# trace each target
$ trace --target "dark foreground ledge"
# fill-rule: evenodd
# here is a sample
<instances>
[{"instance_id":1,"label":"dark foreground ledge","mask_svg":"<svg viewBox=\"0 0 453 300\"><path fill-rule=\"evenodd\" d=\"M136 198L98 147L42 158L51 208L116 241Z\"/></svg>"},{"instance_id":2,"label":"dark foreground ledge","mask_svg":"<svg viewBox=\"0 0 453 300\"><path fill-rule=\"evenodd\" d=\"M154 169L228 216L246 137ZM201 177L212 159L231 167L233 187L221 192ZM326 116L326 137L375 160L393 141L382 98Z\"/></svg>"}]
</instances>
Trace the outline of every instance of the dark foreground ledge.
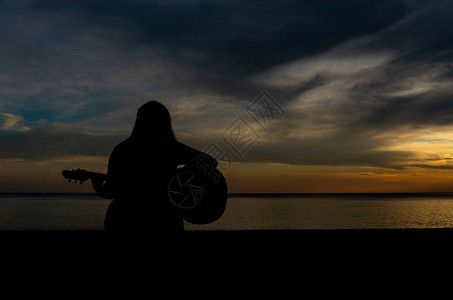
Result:
<instances>
[{"instance_id":1,"label":"dark foreground ledge","mask_svg":"<svg viewBox=\"0 0 453 300\"><path fill-rule=\"evenodd\" d=\"M428 261L430 266L437 259L436 264L441 264L446 257L450 257L453 250L453 227L439 229L343 229L289 230L199 231L187 231L181 234L173 235L132 234L125 236L108 234L104 231L65 231L61 230L51 231L0 231L0 240L4 257L19 257L19 260L10 260L15 263L24 259L32 262L54 260L72 263L90 261L96 264L103 261L108 264L118 260L133 261L139 265L144 261L158 261L162 260L166 263L175 262L179 265L190 263L198 266L199 262L217 268L228 268L230 262L241 262L241 268L252 263L263 268L270 264L274 266L291 266L295 264L304 264L330 266L341 264L341 268L348 268L351 263L361 267L364 263L371 264L376 268L391 261L398 265L402 262L409 266L418 265L421 260Z\"/></svg>"},{"instance_id":2,"label":"dark foreground ledge","mask_svg":"<svg viewBox=\"0 0 453 300\"><path fill-rule=\"evenodd\" d=\"M301 247L318 247L327 246L336 248L340 247L372 245L378 246L393 246L409 244L418 245L423 245L427 243L438 244L447 243L452 246L453 236L453 228L426 228L421 229L314 229L292 230L244 230L220 231L206 230L186 231L180 234L173 235L163 234L159 235L153 234L132 233L125 235L116 235L102 231L78 230L74 231L58 230L23 230L0 231L0 240L4 242L17 240L26 243L37 243L41 245L48 243L107 243L124 242L148 244L161 242L176 243L184 242L194 244L203 244L229 246L237 246L274 245Z\"/></svg>"},{"instance_id":3,"label":"dark foreground ledge","mask_svg":"<svg viewBox=\"0 0 453 300\"><path fill-rule=\"evenodd\" d=\"M394 236L403 237L419 237L424 236L453 235L453 228L398 228L392 229L382 228L370 229L307 229L285 230L187 230L182 233L173 235L185 238L198 238L203 237L208 238L225 238L254 237L266 239L269 238L279 238L314 237L329 236L346 237L348 236L368 238L377 237L390 237ZM28 238L26 237L59 238L112 238L118 235L99 230L0 230L0 238L17 237ZM131 232L127 235L138 237L138 233ZM157 235L154 233L145 234L150 237Z\"/></svg>"}]
</instances>

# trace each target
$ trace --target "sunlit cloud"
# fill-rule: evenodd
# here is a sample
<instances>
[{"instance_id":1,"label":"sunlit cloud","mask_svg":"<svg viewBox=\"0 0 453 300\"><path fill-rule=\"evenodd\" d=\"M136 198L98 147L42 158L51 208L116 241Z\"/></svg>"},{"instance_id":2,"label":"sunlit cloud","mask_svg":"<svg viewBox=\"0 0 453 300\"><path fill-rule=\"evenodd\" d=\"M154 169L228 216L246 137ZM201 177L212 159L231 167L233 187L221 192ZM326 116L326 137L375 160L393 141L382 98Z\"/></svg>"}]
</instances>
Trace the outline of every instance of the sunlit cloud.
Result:
<instances>
[{"instance_id":1,"label":"sunlit cloud","mask_svg":"<svg viewBox=\"0 0 453 300\"><path fill-rule=\"evenodd\" d=\"M7 130L17 130L22 131L27 130L30 128L24 125L20 122L24 119L23 118L22 116L15 115L8 113L0 113L0 129Z\"/></svg>"}]
</instances>

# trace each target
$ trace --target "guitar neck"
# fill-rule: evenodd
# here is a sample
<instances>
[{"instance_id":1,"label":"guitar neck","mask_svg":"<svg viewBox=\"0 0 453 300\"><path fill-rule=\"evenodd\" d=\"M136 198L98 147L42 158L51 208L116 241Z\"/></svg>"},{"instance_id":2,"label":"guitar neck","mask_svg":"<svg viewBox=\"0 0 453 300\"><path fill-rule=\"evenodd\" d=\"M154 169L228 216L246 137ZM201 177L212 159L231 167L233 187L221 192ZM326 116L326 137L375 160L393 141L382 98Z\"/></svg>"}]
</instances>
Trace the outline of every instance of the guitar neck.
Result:
<instances>
[{"instance_id":1,"label":"guitar neck","mask_svg":"<svg viewBox=\"0 0 453 300\"><path fill-rule=\"evenodd\" d=\"M107 178L107 174L100 173L94 172L89 172L83 169L79 169L75 170L73 169L71 170L63 170L62 173L63 177L69 180L69 181L73 180L82 182L87 180L91 178L91 179L98 180L106 180Z\"/></svg>"}]
</instances>

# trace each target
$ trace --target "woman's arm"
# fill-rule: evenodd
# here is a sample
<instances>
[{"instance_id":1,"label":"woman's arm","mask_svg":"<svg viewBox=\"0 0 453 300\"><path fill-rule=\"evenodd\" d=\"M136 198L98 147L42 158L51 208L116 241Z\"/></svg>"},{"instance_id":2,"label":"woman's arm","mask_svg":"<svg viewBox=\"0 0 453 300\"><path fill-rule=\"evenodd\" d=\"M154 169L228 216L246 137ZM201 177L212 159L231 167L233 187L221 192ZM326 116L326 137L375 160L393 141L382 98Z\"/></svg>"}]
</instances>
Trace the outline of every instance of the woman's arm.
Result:
<instances>
[{"instance_id":1,"label":"woman's arm","mask_svg":"<svg viewBox=\"0 0 453 300\"><path fill-rule=\"evenodd\" d=\"M116 196L114 180L116 175L117 163L117 152L115 147L110 155L108 165L107 174L94 174L91 177L90 176L93 188L98 195L104 198L112 199Z\"/></svg>"}]
</instances>

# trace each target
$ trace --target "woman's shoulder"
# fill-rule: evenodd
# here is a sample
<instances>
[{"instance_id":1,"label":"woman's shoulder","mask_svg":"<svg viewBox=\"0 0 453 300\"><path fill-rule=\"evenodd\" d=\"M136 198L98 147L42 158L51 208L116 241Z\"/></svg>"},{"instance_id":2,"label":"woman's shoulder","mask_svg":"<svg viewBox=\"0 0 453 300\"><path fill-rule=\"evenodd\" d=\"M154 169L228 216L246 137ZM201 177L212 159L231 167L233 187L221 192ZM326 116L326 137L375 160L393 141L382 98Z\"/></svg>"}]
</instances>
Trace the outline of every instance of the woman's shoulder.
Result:
<instances>
[{"instance_id":1,"label":"woman's shoulder","mask_svg":"<svg viewBox=\"0 0 453 300\"><path fill-rule=\"evenodd\" d=\"M201 151L188 145L176 140L157 143L151 143L149 142L144 145L140 142L137 142L130 138L127 138L118 144L113 148L112 153L118 154L132 151L136 151L140 148L146 148L146 151L161 152L163 151L168 154L192 155L197 155L202 153Z\"/></svg>"}]
</instances>

